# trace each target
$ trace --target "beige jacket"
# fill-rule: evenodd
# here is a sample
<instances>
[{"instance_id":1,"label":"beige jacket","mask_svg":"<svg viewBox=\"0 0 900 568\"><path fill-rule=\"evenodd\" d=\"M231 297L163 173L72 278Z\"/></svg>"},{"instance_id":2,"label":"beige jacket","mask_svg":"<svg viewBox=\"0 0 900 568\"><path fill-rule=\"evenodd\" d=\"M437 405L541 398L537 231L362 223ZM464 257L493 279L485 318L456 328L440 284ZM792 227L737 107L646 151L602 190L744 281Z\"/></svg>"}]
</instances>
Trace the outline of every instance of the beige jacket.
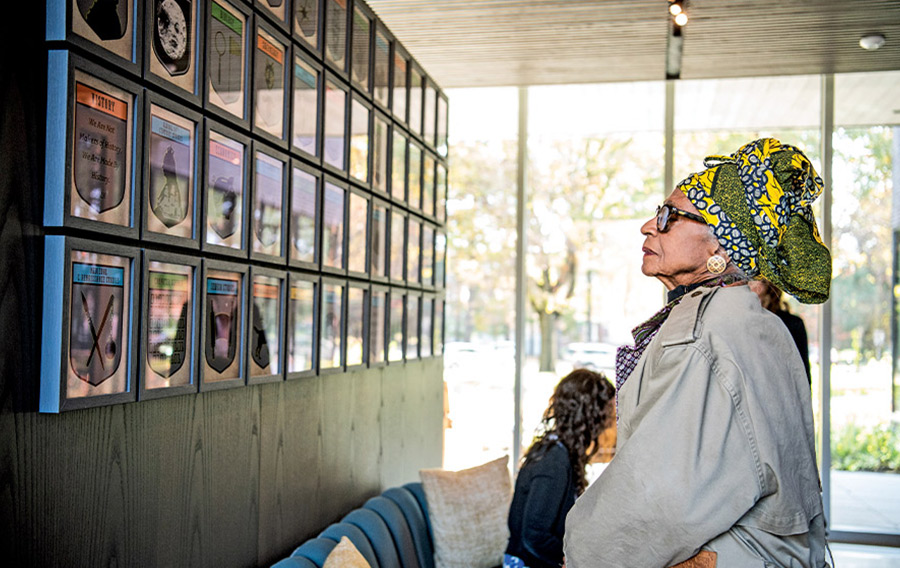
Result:
<instances>
[{"instance_id":1,"label":"beige jacket","mask_svg":"<svg viewBox=\"0 0 900 568\"><path fill-rule=\"evenodd\" d=\"M756 295L745 285L723 288L701 288L689 293L672 311L620 392L617 455L596 482L579 498L567 518L565 544L567 568L633 567L640 568L666 567L688 559L702 549L717 552L718 568L826 567L824 517L815 455L813 418L808 381L802 361L787 329L777 317L761 308Z\"/></svg>"}]
</instances>

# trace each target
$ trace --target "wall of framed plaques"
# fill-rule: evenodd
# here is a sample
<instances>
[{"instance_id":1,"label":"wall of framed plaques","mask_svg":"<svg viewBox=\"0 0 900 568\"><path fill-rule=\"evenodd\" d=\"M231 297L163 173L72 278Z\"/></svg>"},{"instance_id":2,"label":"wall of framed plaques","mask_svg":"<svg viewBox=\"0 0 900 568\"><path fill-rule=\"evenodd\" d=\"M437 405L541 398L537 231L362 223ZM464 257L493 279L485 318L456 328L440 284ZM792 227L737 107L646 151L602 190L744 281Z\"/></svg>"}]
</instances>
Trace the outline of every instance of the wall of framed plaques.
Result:
<instances>
[{"instance_id":1,"label":"wall of framed plaques","mask_svg":"<svg viewBox=\"0 0 900 568\"><path fill-rule=\"evenodd\" d=\"M397 364L442 355L447 176L447 96L362 0L123 0L117 3L47 0L47 110L43 225L45 281L42 322L40 411L56 412Z\"/></svg>"}]
</instances>

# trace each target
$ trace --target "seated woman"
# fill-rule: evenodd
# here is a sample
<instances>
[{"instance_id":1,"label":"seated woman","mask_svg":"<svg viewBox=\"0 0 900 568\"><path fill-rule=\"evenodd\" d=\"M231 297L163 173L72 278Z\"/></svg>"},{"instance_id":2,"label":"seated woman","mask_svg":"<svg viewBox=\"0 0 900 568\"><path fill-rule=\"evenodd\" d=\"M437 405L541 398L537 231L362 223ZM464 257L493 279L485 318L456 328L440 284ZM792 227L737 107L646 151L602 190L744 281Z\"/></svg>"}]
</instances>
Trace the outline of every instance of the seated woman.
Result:
<instances>
[{"instance_id":1,"label":"seated woman","mask_svg":"<svg viewBox=\"0 0 900 568\"><path fill-rule=\"evenodd\" d=\"M615 427L615 389L604 375L585 369L576 369L559 382L544 413L540 434L525 454L522 466L518 474L508 520L510 536L504 561L504 568L557 568L563 564L563 539L565 518L577 498L587 487L586 467L590 460L601 449L597 439L606 429Z\"/></svg>"}]
</instances>

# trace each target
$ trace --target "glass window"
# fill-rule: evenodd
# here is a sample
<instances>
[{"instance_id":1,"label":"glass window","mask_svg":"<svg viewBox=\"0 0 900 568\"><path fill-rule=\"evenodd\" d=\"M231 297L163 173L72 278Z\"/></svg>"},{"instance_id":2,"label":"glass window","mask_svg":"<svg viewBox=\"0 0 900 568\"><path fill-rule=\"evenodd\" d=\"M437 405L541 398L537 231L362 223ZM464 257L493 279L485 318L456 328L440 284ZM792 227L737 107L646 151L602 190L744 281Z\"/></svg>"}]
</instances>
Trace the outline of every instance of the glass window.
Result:
<instances>
[{"instance_id":1,"label":"glass window","mask_svg":"<svg viewBox=\"0 0 900 568\"><path fill-rule=\"evenodd\" d=\"M411 142L409 145L409 159L408 182L408 202L411 208L419 210L422 208L422 151L418 144Z\"/></svg>"},{"instance_id":2,"label":"glass window","mask_svg":"<svg viewBox=\"0 0 900 568\"><path fill-rule=\"evenodd\" d=\"M375 36L375 49L373 78L374 86L373 93L375 100L387 108L389 102L390 86L389 80L390 68L390 42L382 31L378 29Z\"/></svg>"},{"instance_id":3,"label":"glass window","mask_svg":"<svg viewBox=\"0 0 900 568\"><path fill-rule=\"evenodd\" d=\"M322 306L321 313L320 369L340 368L343 364L342 357L342 334L343 294L344 286L329 282L323 282Z\"/></svg>"},{"instance_id":4,"label":"glass window","mask_svg":"<svg viewBox=\"0 0 900 568\"><path fill-rule=\"evenodd\" d=\"M370 311L369 361L373 364L380 363L386 361L385 339L386 335L387 309L387 291L380 289L373 289L372 294L372 301Z\"/></svg>"},{"instance_id":5,"label":"glass window","mask_svg":"<svg viewBox=\"0 0 900 568\"><path fill-rule=\"evenodd\" d=\"M392 110L395 117L401 121L406 122L407 100L407 74L408 60L405 55L395 48L393 74Z\"/></svg>"},{"instance_id":6,"label":"glass window","mask_svg":"<svg viewBox=\"0 0 900 568\"><path fill-rule=\"evenodd\" d=\"M355 7L353 16L352 49L351 77L361 86L364 91L368 91L369 81L369 66L370 54L371 20L359 7Z\"/></svg>"},{"instance_id":7,"label":"glass window","mask_svg":"<svg viewBox=\"0 0 900 568\"><path fill-rule=\"evenodd\" d=\"M408 294L406 305L406 360L419 359L419 310L420 296L416 294Z\"/></svg>"},{"instance_id":8,"label":"glass window","mask_svg":"<svg viewBox=\"0 0 900 568\"><path fill-rule=\"evenodd\" d=\"M390 278L395 281L401 281L405 279L405 275L404 271L405 265L406 237L406 215L397 209L392 210L390 229Z\"/></svg>"},{"instance_id":9,"label":"glass window","mask_svg":"<svg viewBox=\"0 0 900 568\"><path fill-rule=\"evenodd\" d=\"M362 194L352 190L349 195L349 211L348 234L348 270L359 273L368 273L367 266L367 242L369 198Z\"/></svg>"},{"instance_id":10,"label":"glass window","mask_svg":"<svg viewBox=\"0 0 900 568\"><path fill-rule=\"evenodd\" d=\"M365 364L366 347L365 342L366 338L365 323L365 313L368 290L357 286L348 286L347 349L347 366Z\"/></svg>"},{"instance_id":11,"label":"glass window","mask_svg":"<svg viewBox=\"0 0 900 568\"><path fill-rule=\"evenodd\" d=\"M388 189L388 152L389 130L388 122L376 113L374 120L372 150L372 185L374 190L383 193L387 193Z\"/></svg>"},{"instance_id":12,"label":"glass window","mask_svg":"<svg viewBox=\"0 0 900 568\"><path fill-rule=\"evenodd\" d=\"M388 276L388 253L387 244L388 206L376 200L373 204L372 223L372 232L370 252L371 256L371 273L374 277L385 278Z\"/></svg>"},{"instance_id":13,"label":"glass window","mask_svg":"<svg viewBox=\"0 0 900 568\"><path fill-rule=\"evenodd\" d=\"M407 149L408 147L407 138L396 126L393 130L392 140L391 195L396 201L404 201L406 197L406 171Z\"/></svg>"},{"instance_id":14,"label":"glass window","mask_svg":"<svg viewBox=\"0 0 900 568\"><path fill-rule=\"evenodd\" d=\"M323 222L322 251L323 266L340 269L344 268L344 213L346 194L346 190L326 181L324 193Z\"/></svg>"},{"instance_id":15,"label":"glass window","mask_svg":"<svg viewBox=\"0 0 900 568\"><path fill-rule=\"evenodd\" d=\"M400 289L392 289L389 296L390 303L389 308L388 362L402 361L404 357L404 319L406 303L405 296Z\"/></svg>"},{"instance_id":16,"label":"glass window","mask_svg":"<svg viewBox=\"0 0 900 568\"><path fill-rule=\"evenodd\" d=\"M423 78L420 72L414 69L410 76L409 103L409 120L410 130L417 134L422 134L422 114L423 84Z\"/></svg>"},{"instance_id":17,"label":"glass window","mask_svg":"<svg viewBox=\"0 0 900 568\"><path fill-rule=\"evenodd\" d=\"M338 169L345 170L345 138L346 134L345 113L347 92L331 81L326 81L325 88L325 117L324 140L324 159L326 163Z\"/></svg>"},{"instance_id":18,"label":"glass window","mask_svg":"<svg viewBox=\"0 0 900 568\"><path fill-rule=\"evenodd\" d=\"M369 120L370 110L360 101L353 97L351 105L350 143L349 158L349 174L363 183L368 183L369 179Z\"/></svg>"},{"instance_id":19,"label":"glass window","mask_svg":"<svg viewBox=\"0 0 900 568\"><path fill-rule=\"evenodd\" d=\"M420 282L421 278L420 267L420 247L421 229L422 225L421 221L410 216L408 220L407 263L406 280L412 284L416 284Z\"/></svg>"},{"instance_id":20,"label":"glass window","mask_svg":"<svg viewBox=\"0 0 900 568\"><path fill-rule=\"evenodd\" d=\"M290 241L291 245L291 259L302 262L311 263L315 262L317 208L319 185L319 178L312 174L295 166L293 170L292 188L291 231Z\"/></svg>"}]
</instances>

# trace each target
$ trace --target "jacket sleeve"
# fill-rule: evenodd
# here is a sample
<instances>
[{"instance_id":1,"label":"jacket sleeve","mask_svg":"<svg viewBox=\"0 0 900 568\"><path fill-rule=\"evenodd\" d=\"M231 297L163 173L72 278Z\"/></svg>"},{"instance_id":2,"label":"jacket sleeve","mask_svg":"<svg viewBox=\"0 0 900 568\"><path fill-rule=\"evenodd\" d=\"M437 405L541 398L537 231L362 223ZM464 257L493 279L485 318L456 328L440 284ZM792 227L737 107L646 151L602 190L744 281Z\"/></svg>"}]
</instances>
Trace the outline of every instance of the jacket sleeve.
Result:
<instances>
[{"instance_id":1,"label":"jacket sleeve","mask_svg":"<svg viewBox=\"0 0 900 568\"><path fill-rule=\"evenodd\" d=\"M733 526L761 497L775 490L767 487L767 477L756 450L751 420L742 406L736 383L741 372L736 367L723 368L696 343L664 347L653 376L629 379L652 383L635 385L641 388L638 405L630 410L629 435L604 473L583 495L567 517L565 550L568 568L632 567L667 567L692 557L706 543Z\"/></svg>"}]
</instances>

